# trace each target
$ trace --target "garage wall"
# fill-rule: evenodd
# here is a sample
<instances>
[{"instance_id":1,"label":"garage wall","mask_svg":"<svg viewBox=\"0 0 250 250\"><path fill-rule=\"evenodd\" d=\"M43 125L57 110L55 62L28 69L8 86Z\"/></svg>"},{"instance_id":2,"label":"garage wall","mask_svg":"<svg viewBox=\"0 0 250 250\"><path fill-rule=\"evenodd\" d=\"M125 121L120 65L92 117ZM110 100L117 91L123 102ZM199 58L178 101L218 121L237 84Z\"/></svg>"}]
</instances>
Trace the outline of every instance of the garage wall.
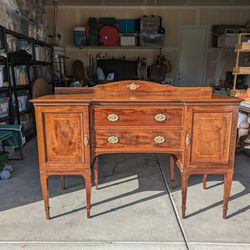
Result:
<instances>
[{"instance_id":1,"label":"garage wall","mask_svg":"<svg viewBox=\"0 0 250 250\"><path fill-rule=\"evenodd\" d=\"M90 16L97 17L110 16L118 18L137 18L143 15L148 15L155 14L163 17L163 25L166 29L166 38L164 47L162 52L166 55L173 65L172 75L176 76L176 69L178 58L178 48L179 28L182 26L193 26L198 25L207 26L211 29L211 25L216 24L244 24L250 20L250 7L181 7L183 6L175 7L134 7L126 7L84 6L58 6L58 14L57 32L62 35L61 45L65 45L66 55L70 58L66 60L66 67L69 73L72 61L76 59L81 59L87 67L88 61L88 56L99 52L117 57L122 56L133 59L139 56L146 56L150 64L159 52L159 50L97 50L81 49L74 47L72 40L72 31L74 26L79 26L85 24ZM220 49L211 47L211 34L209 34L208 51L206 72L205 85L215 82L225 78L225 71L231 70L235 62L235 54L233 49ZM49 33L52 34L53 12L53 7L49 6L46 9L47 19L49 26Z\"/></svg>"}]
</instances>

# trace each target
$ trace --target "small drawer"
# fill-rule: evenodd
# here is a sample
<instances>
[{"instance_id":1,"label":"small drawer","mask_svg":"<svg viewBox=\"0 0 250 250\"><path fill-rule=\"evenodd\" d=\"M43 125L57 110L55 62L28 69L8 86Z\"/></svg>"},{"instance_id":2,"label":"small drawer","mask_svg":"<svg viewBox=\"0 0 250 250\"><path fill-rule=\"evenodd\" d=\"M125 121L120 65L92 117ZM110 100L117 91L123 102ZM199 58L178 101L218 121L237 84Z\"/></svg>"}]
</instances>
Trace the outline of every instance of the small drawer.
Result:
<instances>
[{"instance_id":1,"label":"small drawer","mask_svg":"<svg viewBox=\"0 0 250 250\"><path fill-rule=\"evenodd\" d=\"M155 153L157 148L159 149L180 150L181 144L181 130L175 129L164 130L156 129L152 129L149 131L147 131L140 129L133 130L129 129L111 129L107 130L103 129L97 129L93 138L95 149L104 149L105 151L112 150L118 151L121 150L126 150L130 151L139 152L145 150L150 150Z\"/></svg>"},{"instance_id":2,"label":"small drawer","mask_svg":"<svg viewBox=\"0 0 250 250\"><path fill-rule=\"evenodd\" d=\"M96 107L93 111L94 122L95 126L106 126L110 127L111 126L170 126L177 127L182 126L182 108L170 107L121 107L117 108L113 107L107 108L100 107Z\"/></svg>"}]
</instances>

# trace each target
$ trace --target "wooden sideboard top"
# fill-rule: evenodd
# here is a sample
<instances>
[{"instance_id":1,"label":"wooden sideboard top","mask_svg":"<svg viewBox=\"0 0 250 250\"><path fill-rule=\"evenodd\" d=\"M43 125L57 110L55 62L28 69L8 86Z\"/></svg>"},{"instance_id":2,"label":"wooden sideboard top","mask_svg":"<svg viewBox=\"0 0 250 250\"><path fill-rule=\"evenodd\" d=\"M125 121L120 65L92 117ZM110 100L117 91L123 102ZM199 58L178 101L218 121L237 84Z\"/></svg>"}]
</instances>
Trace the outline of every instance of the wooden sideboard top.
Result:
<instances>
[{"instance_id":1,"label":"wooden sideboard top","mask_svg":"<svg viewBox=\"0 0 250 250\"><path fill-rule=\"evenodd\" d=\"M121 103L132 102L136 103L145 102L149 103L154 102L169 103L167 102L190 103L200 103L204 102L213 103L239 103L241 99L222 95L212 94L212 88L208 87L174 87L170 85L164 85L156 83L136 80L131 80L127 81L122 81L110 83L103 85L98 85L92 88L55 88L55 95L49 95L37 98L31 100L31 102L35 104L50 103L75 103L108 102L114 102Z\"/></svg>"}]
</instances>

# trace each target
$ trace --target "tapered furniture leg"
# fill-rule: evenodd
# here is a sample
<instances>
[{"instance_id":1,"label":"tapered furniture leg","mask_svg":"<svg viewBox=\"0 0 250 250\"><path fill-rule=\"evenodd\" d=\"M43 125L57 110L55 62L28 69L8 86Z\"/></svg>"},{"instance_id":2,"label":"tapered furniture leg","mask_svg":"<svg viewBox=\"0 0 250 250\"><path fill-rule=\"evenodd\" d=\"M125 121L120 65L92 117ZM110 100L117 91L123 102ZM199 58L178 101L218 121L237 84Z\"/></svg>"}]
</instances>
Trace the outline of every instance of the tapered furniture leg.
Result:
<instances>
[{"instance_id":1,"label":"tapered furniture leg","mask_svg":"<svg viewBox=\"0 0 250 250\"><path fill-rule=\"evenodd\" d=\"M187 190L188 180L189 176L186 174L182 174L181 179L182 196L182 217L184 220L185 216L186 206L187 194Z\"/></svg>"},{"instance_id":2,"label":"tapered furniture leg","mask_svg":"<svg viewBox=\"0 0 250 250\"><path fill-rule=\"evenodd\" d=\"M60 176L61 180L61 187L63 191L65 188L65 176L62 175Z\"/></svg>"},{"instance_id":3,"label":"tapered furniture leg","mask_svg":"<svg viewBox=\"0 0 250 250\"><path fill-rule=\"evenodd\" d=\"M48 186L48 176L46 174L42 173L40 175L41 186L42 192L44 203L46 219L48 220L50 219L49 208L49 203Z\"/></svg>"},{"instance_id":4,"label":"tapered furniture leg","mask_svg":"<svg viewBox=\"0 0 250 250\"><path fill-rule=\"evenodd\" d=\"M206 174L204 174L203 177L203 188L206 189L207 181L207 179L208 175Z\"/></svg>"},{"instance_id":5,"label":"tapered furniture leg","mask_svg":"<svg viewBox=\"0 0 250 250\"><path fill-rule=\"evenodd\" d=\"M170 155L170 188L173 189L174 187L174 172L175 162L174 157Z\"/></svg>"},{"instance_id":6,"label":"tapered furniture leg","mask_svg":"<svg viewBox=\"0 0 250 250\"><path fill-rule=\"evenodd\" d=\"M85 182L86 194L86 204L87 214L87 218L90 218L91 201L91 173L90 171L86 171L84 175Z\"/></svg>"},{"instance_id":7,"label":"tapered furniture leg","mask_svg":"<svg viewBox=\"0 0 250 250\"><path fill-rule=\"evenodd\" d=\"M98 185L99 173L98 158L97 156L94 163L94 177L95 187L97 191L98 189Z\"/></svg>"},{"instance_id":8,"label":"tapered furniture leg","mask_svg":"<svg viewBox=\"0 0 250 250\"><path fill-rule=\"evenodd\" d=\"M226 173L224 176L224 191L223 208L223 217L225 220L227 216L228 204L229 199L232 183L233 177L233 173Z\"/></svg>"}]
</instances>

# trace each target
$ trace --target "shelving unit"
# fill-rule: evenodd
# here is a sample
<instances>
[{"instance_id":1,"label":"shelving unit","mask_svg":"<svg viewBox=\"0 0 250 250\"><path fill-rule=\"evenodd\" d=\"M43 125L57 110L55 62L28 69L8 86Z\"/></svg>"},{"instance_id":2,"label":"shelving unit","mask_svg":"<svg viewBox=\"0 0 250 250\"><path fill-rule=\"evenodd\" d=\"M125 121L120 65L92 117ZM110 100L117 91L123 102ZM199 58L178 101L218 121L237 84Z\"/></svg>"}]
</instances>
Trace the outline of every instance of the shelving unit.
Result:
<instances>
[{"instance_id":1,"label":"shelving unit","mask_svg":"<svg viewBox=\"0 0 250 250\"><path fill-rule=\"evenodd\" d=\"M14 122L23 126L23 133L25 136L29 136L33 137L35 133L34 124L34 119L33 115L31 111L31 105L29 102L32 96L32 91L30 75L30 61L31 55L27 52L20 56L17 52L8 53L9 63L10 61L11 76L11 88L13 95L14 100L13 105ZM18 85L19 79L16 79L17 75L16 75L15 71L17 67L24 67L26 73L24 79L25 77L25 84L21 85ZM29 112L28 119L24 119L24 114L28 114L28 110Z\"/></svg>"},{"instance_id":2,"label":"shelving unit","mask_svg":"<svg viewBox=\"0 0 250 250\"><path fill-rule=\"evenodd\" d=\"M155 50L162 49L162 47L160 46L143 45L141 46L78 46L78 48L83 49L122 49L120 50L125 49L137 49L148 50L152 50L157 49Z\"/></svg>"},{"instance_id":3,"label":"shelving unit","mask_svg":"<svg viewBox=\"0 0 250 250\"><path fill-rule=\"evenodd\" d=\"M11 90L9 86L1 86L0 89L0 100L1 98L0 105L0 123L4 123L11 124L13 120L12 119L12 106L10 105L12 101L11 94ZM8 67L5 66L8 65L8 61L7 58L1 55L0 58L0 65L4 67L2 71L3 75L2 76L2 84L9 82L9 76Z\"/></svg>"},{"instance_id":4,"label":"shelving unit","mask_svg":"<svg viewBox=\"0 0 250 250\"><path fill-rule=\"evenodd\" d=\"M0 65L2 62L5 66L6 72L5 80L10 85L0 88L0 96L4 91L8 93L9 101L9 115L5 117L5 120L0 116L0 122L4 122L6 119L9 124L15 123L23 125L23 132L26 137L27 141L35 135L34 119L33 110L31 106L28 102L32 97L32 83L35 79L40 78L45 78L42 76L50 75L49 79L45 79L53 85L53 62L52 64L53 56L53 47L44 42L13 31L0 26L0 39L1 43L0 49L7 55L3 62L0 58ZM7 36L12 36L18 41L22 42L22 40L26 42L29 48L28 53L32 56L31 60L23 65L19 64L14 65L8 60L7 56L10 51L9 45L7 40ZM20 66L25 66L25 70L28 77L27 83L23 82L20 85L15 77L15 68ZM20 108L20 102L21 96L27 96L27 108L26 109L22 104ZM42 47L38 49L35 47ZM31 126L24 126L28 124ZM26 97L22 97L25 99Z\"/></svg>"},{"instance_id":5,"label":"shelving unit","mask_svg":"<svg viewBox=\"0 0 250 250\"><path fill-rule=\"evenodd\" d=\"M236 63L234 69L233 67L234 80L233 87L233 91L236 90L237 86L237 76L239 75L243 75L250 74L250 67L243 67L239 65L240 55L240 53L244 52L242 53L250 52L250 42L246 42L242 41L242 38L245 37L249 36L250 38L250 33L240 33L238 37L238 43L235 48L236 56Z\"/></svg>"}]
</instances>

